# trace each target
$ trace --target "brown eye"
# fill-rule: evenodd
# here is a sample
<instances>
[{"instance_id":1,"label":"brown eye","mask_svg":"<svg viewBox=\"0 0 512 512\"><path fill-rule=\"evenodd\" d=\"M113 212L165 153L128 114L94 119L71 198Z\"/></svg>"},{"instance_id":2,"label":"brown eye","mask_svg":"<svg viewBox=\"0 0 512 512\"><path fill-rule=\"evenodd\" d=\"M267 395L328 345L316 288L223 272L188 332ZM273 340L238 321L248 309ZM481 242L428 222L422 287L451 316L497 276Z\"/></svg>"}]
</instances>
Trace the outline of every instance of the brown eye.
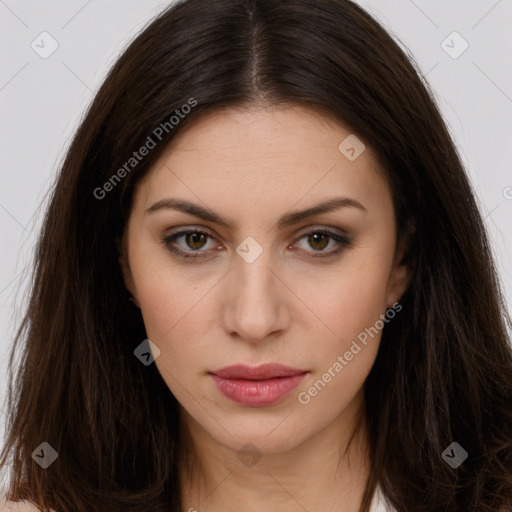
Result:
<instances>
[{"instance_id":1,"label":"brown eye","mask_svg":"<svg viewBox=\"0 0 512 512\"><path fill-rule=\"evenodd\" d=\"M196 258L203 257L210 251L207 249L213 249L217 247L212 236L205 232L194 230L187 230L174 234L163 239L164 245L173 253L182 258ZM208 246L208 242L210 242L210 246Z\"/></svg>"},{"instance_id":2,"label":"brown eye","mask_svg":"<svg viewBox=\"0 0 512 512\"><path fill-rule=\"evenodd\" d=\"M329 243L329 238L326 234L322 233L316 233L308 235L308 242L311 247L316 250L322 250L326 248Z\"/></svg>"},{"instance_id":3,"label":"brown eye","mask_svg":"<svg viewBox=\"0 0 512 512\"><path fill-rule=\"evenodd\" d=\"M345 237L339 234L327 230L315 229L303 234L295 244L300 249L308 253L310 257L324 257L333 256L337 254L350 244L350 241Z\"/></svg>"},{"instance_id":4,"label":"brown eye","mask_svg":"<svg viewBox=\"0 0 512 512\"><path fill-rule=\"evenodd\" d=\"M196 232L192 232L185 235L185 241L188 247L195 250L203 248L207 240L207 236L203 233Z\"/></svg>"}]
</instances>

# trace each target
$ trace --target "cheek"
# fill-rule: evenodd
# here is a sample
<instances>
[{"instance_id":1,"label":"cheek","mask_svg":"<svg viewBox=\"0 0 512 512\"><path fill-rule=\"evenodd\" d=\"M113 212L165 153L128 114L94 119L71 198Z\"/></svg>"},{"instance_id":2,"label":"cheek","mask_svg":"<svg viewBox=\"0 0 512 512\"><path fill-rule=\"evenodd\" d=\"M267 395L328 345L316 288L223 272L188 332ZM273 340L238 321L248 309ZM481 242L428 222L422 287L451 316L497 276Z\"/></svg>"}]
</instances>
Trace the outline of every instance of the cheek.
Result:
<instances>
[{"instance_id":1,"label":"cheek","mask_svg":"<svg viewBox=\"0 0 512 512\"><path fill-rule=\"evenodd\" d=\"M138 288L142 314L148 338L157 345L160 351L155 363L162 377L173 394L180 403L187 405L190 401L190 394L193 389L195 395L203 394L197 387L197 379L204 369L200 362L209 357L207 344L208 340L209 323L205 309L206 301L201 299L207 291L198 286L182 283L178 279L149 277L143 281L143 285Z\"/></svg>"},{"instance_id":2,"label":"cheek","mask_svg":"<svg viewBox=\"0 0 512 512\"><path fill-rule=\"evenodd\" d=\"M327 424L353 401L360 391L375 361L379 346L384 325L381 316L385 311L384 299L385 282L377 272L371 277L366 273L367 280L359 280L354 274L341 283L316 297L318 310L322 313L322 321L329 327L328 335L319 342L315 342L314 359L315 363L312 373L300 388L297 402L305 406L304 413L308 415L317 413L322 416L322 422Z\"/></svg>"},{"instance_id":3,"label":"cheek","mask_svg":"<svg viewBox=\"0 0 512 512\"><path fill-rule=\"evenodd\" d=\"M320 342L316 339L314 355L315 364L313 373L300 389L306 393L303 404L310 399L316 401L318 407L329 407L329 400L335 400L339 406L346 406L363 384L376 358L383 329L385 325L380 316L386 313L386 292L388 276L387 261L378 256L379 250L369 251L362 251L344 261L343 269L324 281L317 281L315 287L304 284L302 290L302 296L308 297L308 305L318 316L326 328Z\"/></svg>"},{"instance_id":4,"label":"cheek","mask_svg":"<svg viewBox=\"0 0 512 512\"><path fill-rule=\"evenodd\" d=\"M157 360L157 366L163 361L176 367L194 360L190 351L194 349L194 340L202 339L208 319L205 311L206 297L211 286L204 280L190 280L190 272L184 273L178 266L169 263L169 257L151 245L147 247L135 247L131 256L132 273L148 338L157 345L161 352Z\"/></svg>"},{"instance_id":5,"label":"cheek","mask_svg":"<svg viewBox=\"0 0 512 512\"><path fill-rule=\"evenodd\" d=\"M194 340L202 340L209 323L206 308L207 302L206 298L207 290L203 290L202 287L177 283L175 280L158 279L154 281L146 280L139 293L139 300L146 330L148 337L157 344L163 352L175 352L177 356L185 354L182 348L191 349L194 345Z\"/></svg>"},{"instance_id":6,"label":"cheek","mask_svg":"<svg viewBox=\"0 0 512 512\"><path fill-rule=\"evenodd\" d=\"M323 345L328 351L334 348L338 350L342 349L366 329L372 327L386 310L386 294L388 278L387 262L373 255L373 251L363 255L362 251L345 259L339 270L322 279L312 280L297 280L297 294L301 297L308 298L304 301L310 310L314 312L319 320L318 324L325 327L326 341Z\"/></svg>"}]
</instances>

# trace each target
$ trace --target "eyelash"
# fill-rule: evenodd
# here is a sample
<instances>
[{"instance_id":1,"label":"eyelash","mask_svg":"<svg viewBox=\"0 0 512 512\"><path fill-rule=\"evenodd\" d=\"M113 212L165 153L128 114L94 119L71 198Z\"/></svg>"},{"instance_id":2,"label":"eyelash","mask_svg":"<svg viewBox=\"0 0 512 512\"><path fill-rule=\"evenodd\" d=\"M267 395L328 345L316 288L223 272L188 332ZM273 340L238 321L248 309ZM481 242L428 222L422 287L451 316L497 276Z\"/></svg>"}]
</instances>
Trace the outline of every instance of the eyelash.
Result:
<instances>
[{"instance_id":1,"label":"eyelash","mask_svg":"<svg viewBox=\"0 0 512 512\"><path fill-rule=\"evenodd\" d=\"M325 258L336 255L342 251L346 246L350 245L349 240L345 237L331 231L324 229L313 229L299 236L298 241L315 234L323 235L337 242L339 245L337 249L328 251L314 251L318 253L306 257L310 258ZM193 229L185 230L164 238L162 241L166 248L177 256L182 259L192 259L205 258L199 253L204 253L208 251L197 250L188 253L176 248L176 247L171 244L177 239L183 236L191 234L201 234L211 238L213 238L210 234L204 231Z\"/></svg>"}]
</instances>

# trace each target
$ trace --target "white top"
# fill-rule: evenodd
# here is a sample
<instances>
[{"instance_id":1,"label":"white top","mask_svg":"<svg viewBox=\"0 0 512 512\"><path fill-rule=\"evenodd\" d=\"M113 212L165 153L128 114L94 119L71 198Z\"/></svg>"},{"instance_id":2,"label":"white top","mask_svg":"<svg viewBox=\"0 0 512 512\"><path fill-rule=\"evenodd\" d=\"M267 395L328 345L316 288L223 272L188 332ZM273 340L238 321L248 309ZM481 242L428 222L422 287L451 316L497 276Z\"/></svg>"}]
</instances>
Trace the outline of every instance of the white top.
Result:
<instances>
[{"instance_id":1,"label":"white top","mask_svg":"<svg viewBox=\"0 0 512 512\"><path fill-rule=\"evenodd\" d=\"M370 512L395 512L395 509L391 508L385 506L384 499L379 486L377 488L372 501L372 505L370 509Z\"/></svg>"},{"instance_id":2,"label":"white top","mask_svg":"<svg viewBox=\"0 0 512 512\"><path fill-rule=\"evenodd\" d=\"M6 502L4 494L0 498L0 512L38 512L37 508L32 504L28 502ZM382 495L379 487L375 493L370 512L393 512L393 510L385 507Z\"/></svg>"}]
</instances>

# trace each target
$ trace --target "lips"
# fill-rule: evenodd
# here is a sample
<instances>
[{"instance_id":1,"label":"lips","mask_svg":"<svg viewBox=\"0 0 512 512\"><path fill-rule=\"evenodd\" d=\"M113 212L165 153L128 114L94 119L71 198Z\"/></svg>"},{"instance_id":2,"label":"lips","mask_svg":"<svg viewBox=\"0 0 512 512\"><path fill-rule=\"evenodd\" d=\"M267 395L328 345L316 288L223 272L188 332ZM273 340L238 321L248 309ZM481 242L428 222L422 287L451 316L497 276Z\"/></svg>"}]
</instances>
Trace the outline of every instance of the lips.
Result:
<instances>
[{"instance_id":1,"label":"lips","mask_svg":"<svg viewBox=\"0 0 512 512\"><path fill-rule=\"evenodd\" d=\"M241 405L256 407L268 406L279 402L299 384L308 372L307 370L294 368L275 363L255 367L244 365L236 365L223 368L210 373L219 391L227 398Z\"/></svg>"},{"instance_id":2,"label":"lips","mask_svg":"<svg viewBox=\"0 0 512 512\"><path fill-rule=\"evenodd\" d=\"M274 363L272 364L265 364L257 367L253 367L245 365L237 365L226 367L211 373L221 378L230 379L264 380L282 377L288 377L298 375L306 372L307 370L298 369L289 367L279 364Z\"/></svg>"}]
</instances>

